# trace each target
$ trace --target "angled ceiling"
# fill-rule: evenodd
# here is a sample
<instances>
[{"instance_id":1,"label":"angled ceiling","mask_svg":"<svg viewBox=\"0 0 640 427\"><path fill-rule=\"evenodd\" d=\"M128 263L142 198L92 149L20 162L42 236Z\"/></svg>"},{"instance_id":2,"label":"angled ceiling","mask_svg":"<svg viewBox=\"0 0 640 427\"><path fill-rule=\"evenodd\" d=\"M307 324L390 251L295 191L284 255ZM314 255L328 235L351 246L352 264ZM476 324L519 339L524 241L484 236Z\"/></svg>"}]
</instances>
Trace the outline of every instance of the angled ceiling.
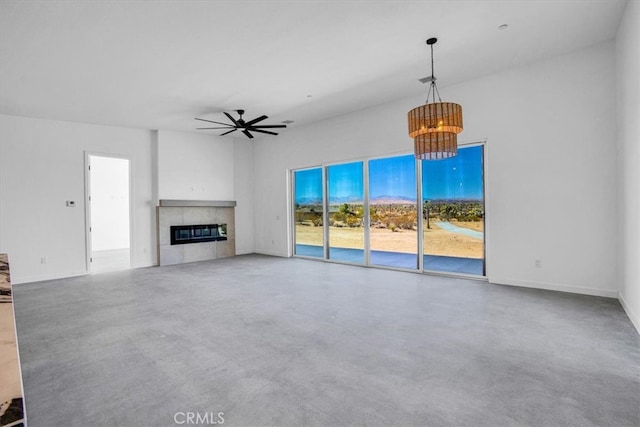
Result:
<instances>
[{"instance_id":1,"label":"angled ceiling","mask_svg":"<svg viewBox=\"0 0 640 427\"><path fill-rule=\"evenodd\" d=\"M0 2L0 113L136 128L195 131L194 117L222 119L221 111L244 108L248 119L267 113L270 124L290 119L298 126L408 96L425 93L427 88L416 80L429 74L429 52L424 40L434 35L440 39L435 48L435 66L440 88L469 79L614 39L627 0L425 1L21 1ZM510 25L505 31L497 30L500 24Z\"/></svg>"}]
</instances>

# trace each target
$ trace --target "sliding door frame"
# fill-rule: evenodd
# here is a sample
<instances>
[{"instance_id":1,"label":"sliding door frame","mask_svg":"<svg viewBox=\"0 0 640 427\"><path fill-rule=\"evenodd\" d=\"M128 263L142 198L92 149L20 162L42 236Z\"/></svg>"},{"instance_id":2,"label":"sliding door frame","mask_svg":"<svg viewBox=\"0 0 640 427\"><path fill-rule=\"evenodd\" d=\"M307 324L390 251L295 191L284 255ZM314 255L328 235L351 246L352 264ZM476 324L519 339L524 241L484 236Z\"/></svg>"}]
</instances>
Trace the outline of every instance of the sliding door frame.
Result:
<instances>
[{"instance_id":1,"label":"sliding door frame","mask_svg":"<svg viewBox=\"0 0 640 427\"><path fill-rule=\"evenodd\" d=\"M371 259L370 214L369 161L404 156L412 153L403 152L324 163L320 165L289 169L291 187L289 192L291 197L290 212L292 220L290 226L292 241L292 256L312 260L359 266L433 275L467 278L478 280L487 280L487 188L487 145L485 140L476 141L458 144L458 149L482 146L483 236L483 275L477 275L424 269L424 231L423 222L424 210L422 190L422 160L415 159L417 218L417 268L406 268L372 264ZM358 263L332 259L329 257L330 253L329 212L328 181L329 177L328 167L347 163L363 162L363 191L364 263ZM296 254L295 185L295 173L301 171L308 170L321 168L322 175L323 239L323 258L314 257Z\"/></svg>"},{"instance_id":2,"label":"sliding door frame","mask_svg":"<svg viewBox=\"0 0 640 427\"><path fill-rule=\"evenodd\" d=\"M483 211L483 240L482 275L478 275L434 270L425 270L423 265L424 261L424 233L419 239L422 246L420 259L422 264L421 272L425 274L431 275L466 278L480 280L488 280L487 271L487 214L486 210L487 202L486 185L487 173L486 154L487 148L486 139L483 140L463 143L458 144L458 149L470 148L478 146L482 147L482 193L483 197L482 201ZM420 210L423 211L422 187L419 192ZM422 186L422 161L418 161L420 164L419 186Z\"/></svg>"},{"instance_id":3,"label":"sliding door frame","mask_svg":"<svg viewBox=\"0 0 640 427\"><path fill-rule=\"evenodd\" d=\"M329 208L330 204L329 195L329 181L330 177L329 170L330 166L337 166L346 164L362 162L363 202L363 208L365 212L363 212L363 223L366 223L368 205L365 202L366 192L367 194L366 180L367 164L366 166L367 159L355 159L357 160L336 161L338 162L325 163L322 165L323 171L323 198L326 204L325 208L326 216L326 223L322 223L327 234L327 238L325 242L325 261L336 263L359 266L369 266L367 263L367 243L368 233L366 229L364 230L363 241L363 262L359 263L340 260L330 258L330 249Z\"/></svg>"},{"instance_id":4,"label":"sliding door frame","mask_svg":"<svg viewBox=\"0 0 640 427\"><path fill-rule=\"evenodd\" d=\"M327 219L327 210L325 206L326 193L325 184L325 168L322 166L313 166L294 169L290 169L288 172L290 187L288 190L289 198L288 202L290 207L289 212L290 222L288 239L291 245L291 251L288 253L292 256L308 259L317 260L325 260L327 255L327 231L324 224ZM308 170L320 169L322 178L322 207L323 211L322 215L323 225L323 257L321 258L308 255L301 255L296 253L296 206L295 192L296 188L296 172L308 171Z\"/></svg>"}]
</instances>

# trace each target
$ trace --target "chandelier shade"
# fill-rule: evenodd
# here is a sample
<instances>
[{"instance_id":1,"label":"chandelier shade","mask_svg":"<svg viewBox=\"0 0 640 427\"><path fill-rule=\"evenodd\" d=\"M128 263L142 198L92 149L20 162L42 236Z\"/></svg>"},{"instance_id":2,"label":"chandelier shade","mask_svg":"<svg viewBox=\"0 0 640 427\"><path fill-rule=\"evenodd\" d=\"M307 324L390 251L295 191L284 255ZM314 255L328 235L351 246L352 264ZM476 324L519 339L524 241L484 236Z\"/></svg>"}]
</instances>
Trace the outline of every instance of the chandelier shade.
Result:
<instances>
[{"instance_id":1,"label":"chandelier shade","mask_svg":"<svg viewBox=\"0 0 640 427\"><path fill-rule=\"evenodd\" d=\"M448 102L442 102L439 95L433 70L433 45L438 41L435 37L426 41L431 48L431 65L432 69L431 82L426 104L415 108L408 112L408 135L414 139L414 150L416 158L426 160L446 159L457 155L457 134L463 131L462 108L459 104ZM429 103L429 95L433 95L433 102ZM439 97L436 103L436 93Z\"/></svg>"},{"instance_id":2,"label":"chandelier shade","mask_svg":"<svg viewBox=\"0 0 640 427\"><path fill-rule=\"evenodd\" d=\"M447 102L439 102L423 105L412 109L408 114L408 122L409 136L413 138L417 136L431 133L446 132L459 133L463 130L462 115L462 108L459 104Z\"/></svg>"},{"instance_id":3,"label":"chandelier shade","mask_svg":"<svg viewBox=\"0 0 640 427\"><path fill-rule=\"evenodd\" d=\"M416 158L422 160L436 160L449 158L457 155L457 134L449 132L433 132L431 133L419 135L414 138L414 150Z\"/></svg>"}]
</instances>

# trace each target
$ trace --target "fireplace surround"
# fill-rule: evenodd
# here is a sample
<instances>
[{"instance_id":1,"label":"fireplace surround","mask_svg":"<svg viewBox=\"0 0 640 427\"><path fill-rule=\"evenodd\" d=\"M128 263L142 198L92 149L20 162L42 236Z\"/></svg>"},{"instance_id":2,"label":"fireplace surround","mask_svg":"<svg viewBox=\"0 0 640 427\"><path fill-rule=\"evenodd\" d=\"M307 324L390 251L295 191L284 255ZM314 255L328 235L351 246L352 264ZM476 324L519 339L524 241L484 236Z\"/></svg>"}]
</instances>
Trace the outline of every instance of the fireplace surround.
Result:
<instances>
[{"instance_id":1,"label":"fireplace surround","mask_svg":"<svg viewBox=\"0 0 640 427\"><path fill-rule=\"evenodd\" d=\"M235 255L235 201L168 200L164 199L159 201L157 208L157 219L158 265L167 265L209 260L233 256Z\"/></svg>"}]
</instances>

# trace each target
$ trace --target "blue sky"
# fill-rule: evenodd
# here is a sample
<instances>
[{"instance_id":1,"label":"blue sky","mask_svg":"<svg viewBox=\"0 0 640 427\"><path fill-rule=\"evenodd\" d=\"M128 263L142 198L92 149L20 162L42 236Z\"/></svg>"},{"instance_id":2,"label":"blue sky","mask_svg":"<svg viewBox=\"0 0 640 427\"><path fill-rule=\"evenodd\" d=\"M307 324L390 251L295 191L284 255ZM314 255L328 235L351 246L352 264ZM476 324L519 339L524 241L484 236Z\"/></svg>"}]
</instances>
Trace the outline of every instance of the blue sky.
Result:
<instances>
[{"instance_id":1,"label":"blue sky","mask_svg":"<svg viewBox=\"0 0 640 427\"><path fill-rule=\"evenodd\" d=\"M386 196L406 198L416 200L415 159L413 155L407 155L405 156L371 160L369 163L369 175L370 199L374 199L381 196Z\"/></svg>"},{"instance_id":2,"label":"blue sky","mask_svg":"<svg viewBox=\"0 0 640 427\"><path fill-rule=\"evenodd\" d=\"M441 199L483 199L482 158L482 146L458 149L458 155L452 158L443 160L422 160L423 180L423 198L428 200ZM369 175L370 199L385 196L414 199L416 194L415 165L414 155L402 156L369 161ZM344 164L328 166L329 183L328 188L330 200L341 199L363 200L363 162L356 162ZM295 201L319 200L322 198L322 172L321 168L298 171L295 174Z\"/></svg>"},{"instance_id":3,"label":"blue sky","mask_svg":"<svg viewBox=\"0 0 640 427\"><path fill-rule=\"evenodd\" d=\"M458 155L452 158L441 160L422 160L422 185L423 198L428 200L441 199L483 199L482 146L458 149Z\"/></svg>"},{"instance_id":4,"label":"blue sky","mask_svg":"<svg viewBox=\"0 0 640 427\"><path fill-rule=\"evenodd\" d=\"M329 166L328 171L329 176L328 195L330 200L341 199L363 200L363 162L355 162L351 163Z\"/></svg>"},{"instance_id":5,"label":"blue sky","mask_svg":"<svg viewBox=\"0 0 640 427\"><path fill-rule=\"evenodd\" d=\"M320 167L316 169L312 169L299 171L295 171L295 202L306 201L315 199L322 200L322 171Z\"/></svg>"}]
</instances>

